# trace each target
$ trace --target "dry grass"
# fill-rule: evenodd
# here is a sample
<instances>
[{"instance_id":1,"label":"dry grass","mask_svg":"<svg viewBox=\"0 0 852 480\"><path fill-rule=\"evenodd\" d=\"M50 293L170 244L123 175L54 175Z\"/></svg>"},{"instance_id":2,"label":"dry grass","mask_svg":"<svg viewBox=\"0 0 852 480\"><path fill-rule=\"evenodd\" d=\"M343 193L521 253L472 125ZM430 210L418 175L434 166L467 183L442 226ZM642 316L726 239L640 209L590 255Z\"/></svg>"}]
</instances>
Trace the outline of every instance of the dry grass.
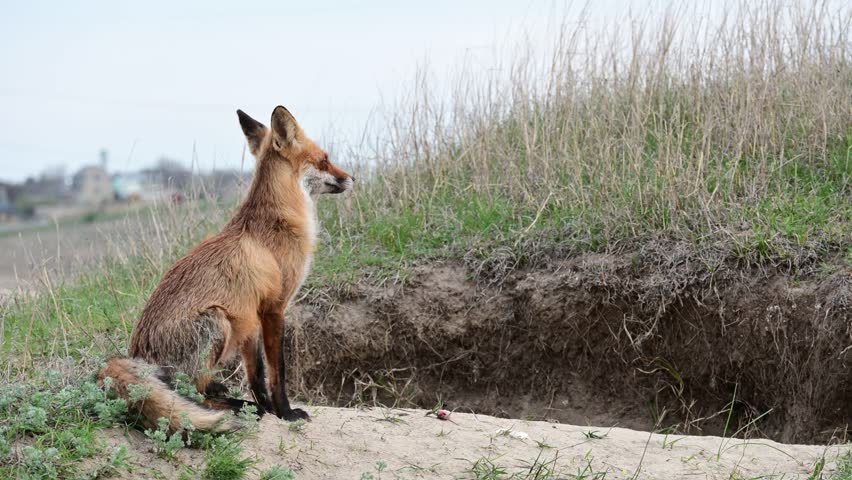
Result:
<instances>
[{"instance_id":1,"label":"dry grass","mask_svg":"<svg viewBox=\"0 0 852 480\"><path fill-rule=\"evenodd\" d=\"M786 9L781 2L741 3L731 8L720 26L695 23L686 11L655 25L637 19L624 29L588 30L584 20L563 24L551 57L524 55L490 75L468 70L453 83L448 101L431 93L423 75L409 98L397 107L372 155L360 157L368 167L353 204L329 213L326 221L340 230L331 236L340 242L373 237L388 251L400 253L454 243L468 250L476 239L512 248L548 229L556 241L582 249L615 249L625 240L658 235L700 243L709 239L728 239L742 253L772 257L790 255L798 248L825 250L848 243L852 164L852 49L849 29L851 9L832 13L822 3Z\"/></svg>"}]
</instances>

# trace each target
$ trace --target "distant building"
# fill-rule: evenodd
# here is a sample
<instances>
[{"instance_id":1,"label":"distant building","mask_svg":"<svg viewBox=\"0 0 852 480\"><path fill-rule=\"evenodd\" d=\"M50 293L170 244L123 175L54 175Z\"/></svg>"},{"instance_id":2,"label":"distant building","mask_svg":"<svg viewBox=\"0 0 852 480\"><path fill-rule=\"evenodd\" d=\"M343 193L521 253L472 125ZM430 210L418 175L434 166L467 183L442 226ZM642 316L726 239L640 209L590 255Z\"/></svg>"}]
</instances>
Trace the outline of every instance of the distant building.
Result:
<instances>
[{"instance_id":1,"label":"distant building","mask_svg":"<svg viewBox=\"0 0 852 480\"><path fill-rule=\"evenodd\" d=\"M72 199L65 178L64 171L61 167L46 170L38 177L28 177L25 182L6 188L10 201L14 206L15 213L22 218L31 218L38 215L36 211L41 206L70 203Z\"/></svg>"},{"instance_id":2,"label":"distant building","mask_svg":"<svg viewBox=\"0 0 852 480\"><path fill-rule=\"evenodd\" d=\"M12 186L0 183L0 208L11 205L11 193L10 190Z\"/></svg>"},{"instance_id":3,"label":"distant building","mask_svg":"<svg viewBox=\"0 0 852 480\"><path fill-rule=\"evenodd\" d=\"M115 174L112 178L112 185L115 197L118 201L135 202L141 200L146 190L145 185L145 179L143 175L139 174Z\"/></svg>"},{"instance_id":4,"label":"distant building","mask_svg":"<svg viewBox=\"0 0 852 480\"><path fill-rule=\"evenodd\" d=\"M179 191L171 186L157 180L161 177L156 177L146 173L124 173L114 175L111 180L112 189L116 200L129 203L143 202L143 203L169 201Z\"/></svg>"},{"instance_id":5,"label":"distant building","mask_svg":"<svg viewBox=\"0 0 852 480\"><path fill-rule=\"evenodd\" d=\"M53 202L63 198L67 192L67 187L63 169L54 169L43 173L37 178L31 177L27 178L25 182L19 186L20 195L26 199L28 203L32 203L36 204Z\"/></svg>"},{"instance_id":6,"label":"distant building","mask_svg":"<svg viewBox=\"0 0 852 480\"><path fill-rule=\"evenodd\" d=\"M0 223L4 223L14 221L17 213L12 199L13 193L13 187L10 185L0 183Z\"/></svg>"},{"instance_id":7,"label":"distant building","mask_svg":"<svg viewBox=\"0 0 852 480\"><path fill-rule=\"evenodd\" d=\"M101 166L89 166L81 169L73 176L72 187L76 202L83 205L92 206L98 206L110 202L113 198L113 188L111 180L105 169Z\"/></svg>"}]
</instances>

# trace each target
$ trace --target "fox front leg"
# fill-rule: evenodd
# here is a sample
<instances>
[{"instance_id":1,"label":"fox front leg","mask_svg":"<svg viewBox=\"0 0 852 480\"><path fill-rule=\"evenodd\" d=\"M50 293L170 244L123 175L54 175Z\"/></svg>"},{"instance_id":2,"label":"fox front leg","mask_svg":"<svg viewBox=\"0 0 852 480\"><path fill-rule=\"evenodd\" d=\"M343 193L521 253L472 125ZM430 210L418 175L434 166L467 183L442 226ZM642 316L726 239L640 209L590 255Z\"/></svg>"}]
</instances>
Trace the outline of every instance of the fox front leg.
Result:
<instances>
[{"instance_id":1,"label":"fox front leg","mask_svg":"<svg viewBox=\"0 0 852 480\"><path fill-rule=\"evenodd\" d=\"M285 355L283 341L284 322L283 305L276 305L275 308L267 309L262 318L264 351L269 371L269 388L271 392L274 411L277 416L288 421L294 421L302 419L309 419L308 413L301 409L294 409L290 406L286 390L286 376Z\"/></svg>"}]
</instances>

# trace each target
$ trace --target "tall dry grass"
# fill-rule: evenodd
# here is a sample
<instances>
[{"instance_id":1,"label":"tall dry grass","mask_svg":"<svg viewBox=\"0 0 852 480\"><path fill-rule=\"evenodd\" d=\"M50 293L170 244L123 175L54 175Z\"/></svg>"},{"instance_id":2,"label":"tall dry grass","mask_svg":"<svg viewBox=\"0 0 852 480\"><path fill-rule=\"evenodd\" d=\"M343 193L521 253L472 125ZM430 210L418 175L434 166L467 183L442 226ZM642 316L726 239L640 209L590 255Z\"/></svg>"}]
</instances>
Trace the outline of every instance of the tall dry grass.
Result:
<instances>
[{"instance_id":1,"label":"tall dry grass","mask_svg":"<svg viewBox=\"0 0 852 480\"><path fill-rule=\"evenodd\" d=\"M687 3L658 22L640 18L594 31L585 19L561 25L550 55L522 54L492 74L468 69L453 82L449 99L435 93L422 76L409 97L396 107L370 154L359 152L368 182L359 182L355 208L330 214L327 219L340 225L343 233L365 239L375 218L392 217L399 228L383 231L386 246L421 242L415 236L443 231L450 224L459 224L452 234L435 240L452 242L484 225L476 221L467 230L465 223L472 203L478 210L473 217L499 217L512 239L538 226L552 227L592 248L605 248L623 240L653 234L695 241L719 235L741 240L743 249L763 249L768 256L785 246L835 247L849 240L852 158L852 46L850 39L851 8L831 10L825 2L795 3L769 1L732 3L717 22L694 20Z\"/></svg>"}]
</instances>

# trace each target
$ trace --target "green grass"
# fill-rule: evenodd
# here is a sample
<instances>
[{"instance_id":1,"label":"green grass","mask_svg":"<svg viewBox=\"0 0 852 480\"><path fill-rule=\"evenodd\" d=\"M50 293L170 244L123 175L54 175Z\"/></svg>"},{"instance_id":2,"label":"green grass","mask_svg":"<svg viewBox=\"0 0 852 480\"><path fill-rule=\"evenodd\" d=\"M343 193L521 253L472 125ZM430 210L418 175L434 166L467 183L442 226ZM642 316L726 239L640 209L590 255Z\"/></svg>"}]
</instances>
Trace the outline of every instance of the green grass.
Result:
<instances>
[{"instance_id":1,"label":"green grass","mask_svg":"<svg viewBox=\"0 0 852 480\"><path fill-rule=\"evenodd\" d=\"M254 463L253 459L242 456L242 451L238 442L232 440L224 437L218 437L207 451L206 466L201 477L206 480L237 480L242 479Z\"/></svg>"},{"instance_id":2,"label":"green grass","mask_svg":"<svg viewBox=\"0 0 852 480\"><path fill-rule=\"evenodd\" d=\"M127 408L124 401L110 399L106 393L89 380L70 382L57 371L49 371L40 378L30 378L31 384L22 383L0 387L0 478L87 478L95 472L105 475L126 470L127 447L108 448L99 441L96 432L105 427L123 425L127 417ZM84 472L79 466L83 459L90 461Z\"/></svg>"},{"instance_id":3,"label":"green grass","mask_svg":"<svg viewBox=\"0 0 852 480\"><path fill-rule=\"evenodd\" d=\"M83 479L111 476L122 477L129 471L127 446L109 447L98 433L105 428L125 429L135 424L135 416L129 412L125 401L116 399L109 391L99 387L93 382L92 373L99 362L95 360L93 364L59 364L62 369L31 373L26 382L0 385L0 478L65 479ZM198 448L206 452L201 478L220 479L242 479L255 463L255 459L242 455L240 443L252 430L226 435L214 435L191 431L179 431L168 436L165 419L161 419L160 428L145 430L150 449L166 460L175 461L177 452L186 447ZM271 469L272 478L287 478L285 468Z\"/></svg>"},{"instance_id":4,"label":"green grass","mask_svg":"<svg viewBox=\"0 0 852 480\"><path fill-rule=\"evenodd\" d=\"M471 466L466 472L470 477L463 477L477 480L544 480L562 477L564 468L558 468L558 453L554 453L551 457L545 456L543 448L535 458L527 462L521 462L519 466L512 468L501 465L498 458L482 457L472 462ZM591 461L584 470L577 469L577 475L567 474L570 478L587 479L604 478L591 470Z\"/></svg>"},{"instance_id":5,"label":"green grass","mask_svg":"<svg viewBox=\"0 0 852 480\"><path fill-rule=\"evenodd\" d=\"M288 468L279 466L274 466L264 471L260 474L259 480L295 480L296 476L292 470Z\"/></svg>"},{"instance_id":6,"label":"green grass","mask_svg":"<svg viewBox=\"0 0 852 480\"><path fill-rule=\"evenodd\" d=\"M6 307L3 313L1 351L11 355L8 360L22 367L31 366L33 361L57 356L64 357L78 357L81 353L91 351L93 346L101 353L117 354L125 350L126 341L145 299L156 284L161 272L148 269L138 258L127 262L105 261L99 270L85 274L71 283L49 286L31 299L20 300Z\"/></svg>"},{"instance_id":7,"label":"green grass","mask_svg":"<svg viewBox=\"0 0 852 480\"><path fill-rule=\"evenodd\" d=\"M840 459L839 458L836 470L829 478L829 480L852 480L852 453L848 453Z\"/></svg>"},{"instance_id":8,"label":"green grass","mask_svg":"<svg viewBox=\"0 0 852 480\"><path fill-rule=\"evenodd\" d=\"M465 259L510 256L519 268L550 252L586 252L629 248L652 238L689 242L698 253L705 247L727 246L732 257L762 263L783 262L813 254L824 258L849 248L852 232L852 129L824 146L828 161L782 167L761 181L760 193L730 193L731 184L724 187L732 199L702 200L680 191L677 207L653 202L645 206L627 177L621 187L623 196L602 199L587 206L570 202L571 181L552 184L550 192L534 202L512 197L511 192L498 190L474 192L464 179L451 177L442 181L443 185L425 185L432 191L428 201L380 200L385 196L371 191L355 193L359 199L347 213L332 199L323 199L320 212L329 240L320 246L308 286L350 283L367 272L382 277L404 277L410 265L438 258ZM578 194L599 195L599 185L592 184Z\"/></svg>"}]
</instances>

